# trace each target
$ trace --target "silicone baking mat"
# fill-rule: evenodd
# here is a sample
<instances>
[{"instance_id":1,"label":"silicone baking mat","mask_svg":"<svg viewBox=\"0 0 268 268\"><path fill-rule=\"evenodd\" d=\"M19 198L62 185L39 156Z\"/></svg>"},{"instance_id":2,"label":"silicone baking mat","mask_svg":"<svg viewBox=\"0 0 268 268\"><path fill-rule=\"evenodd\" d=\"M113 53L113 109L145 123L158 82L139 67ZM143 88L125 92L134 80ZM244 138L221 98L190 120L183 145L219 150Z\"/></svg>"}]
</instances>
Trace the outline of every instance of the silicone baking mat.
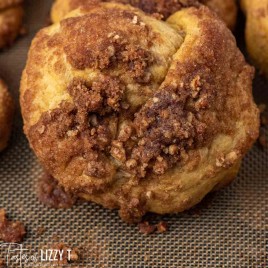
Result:
<instances>
[{"instance_id":1,"label":"silicone baking mat","mask_svg":"<svg viewBox=\"0 0 268 268\"><path fill-rule=\"evenodd\" d=\"M18 101L20 76L25 63L30 42L37 30L47 24L51 0L34 0L26 2L26 10L27 16L25 20L27 35L19 39L13 47L0 53L0 76L6 80L16 101L16 116L13 133L10 145L7 150L0 155L0 207L6 208L9 218L22 221L26 225L27 235L23 243L23 248L30 254L36 253L44 246L48 245L54 241L62 242L72 248L76 247L80 248L80 260L66 267L112 267L116 268L135 267L172 267L176 268L201 267L223 267L232 268L267 267L267 237L268 151L260 148L256 145L248 154L244 161L238 177L230 186L216 193L210 195L195 209L181 214L169 216L153 216L153 222L162 220L168 223L168 232L161 234L154 234L147 236L140 233L137 226L130 226L121 221L116 211L107 210L95 204L81 202L70 209L55 210L47 208L37 200L34 188L36 181L42 174L42 170L23 135L21 118ZM254 94L258 103L268 102L268 83L263 79L257 76L254 86ZM23 261L17 264L10 263L8 267L45 267L54 263L27 263ZM6 248L0 246L0 254L4 259L6 252Z\"/></svg>"}]
</instances>

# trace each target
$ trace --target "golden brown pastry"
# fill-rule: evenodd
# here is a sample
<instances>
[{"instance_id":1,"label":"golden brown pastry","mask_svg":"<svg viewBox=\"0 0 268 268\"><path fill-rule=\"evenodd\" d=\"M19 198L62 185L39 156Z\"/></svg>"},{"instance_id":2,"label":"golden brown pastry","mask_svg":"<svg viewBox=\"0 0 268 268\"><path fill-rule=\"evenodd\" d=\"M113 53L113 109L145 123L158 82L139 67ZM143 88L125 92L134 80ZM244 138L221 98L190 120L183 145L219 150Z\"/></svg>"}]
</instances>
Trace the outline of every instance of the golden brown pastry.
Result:
<instances>
[{"instance_id":1,"label":"golden brown pastry","mask_svg":"<svg viewBox=\"0 0 268 268\"><path fill-rule=\"evenodd\" d=\"M1 151L6 148L10 135L12 126L12 122L14 110L14 104L10 94L9 93L6 84L2 81L4 80L0 80L0 151Z\"/></svg>"},{"instance_id":2,"label":"golden brown pastry","mask_svg":"<svg viewBox=\"0 0 268 268\"><path fill-rule=\"evenodd\" d=\"M250 56L254 63L260 70L263 73L268 77L268 0L241 0L241 4L246 16L246 39L247 49Z\"/></svg>"},{"instance_id":3,"label":"golden brown pastry","mask_svg":"<svg viewBox=\"0 0 268 268\"><path fill-rule=\"evenodd\" d=\"M119 208L121 217L128 222L139 221L147 211L163 214L183 211L200 202L207 193L229 182L236 176L242 159L258 136L259 124L259 113L252 97L253 68L248 65L236 45L235 39L223 22L206 7L183 9L164 21L158 20L133 7L114 3L103 3L88 11L81 9L75 10L64 20L40 31L33 41L21 84L21 103L25 132L35 153L46 170L54 176L66 190L88 200L96 202L108 208Z\"/></svg>"},{"instance_id":4,"label":"golden brown pastry","mask_svg":"<svg viewBox=\"0 0 268 268\"><path fill-rule=\"evenodd\" d=\"M23 13L23 9L21 5L22 1L20 0L1 0L0 3L0 48L2 48L11 44L12 44L15 39L18 35L21 29L22 25Z\"/></svg>"},{"instance_id":5,"label":"golden brown pastry","mask_svg":"<svg viewBox=\"0 0 268 268\"><path fill-rule=\"evenodd\" d=\"M213 10L225 21L227 25L230 29L234 29L236 22L237 11L236 0L171 0L56 0L52 9L51 16L53 22L58 22L63 18L71 11L77 8L82 7L89 9L97 4L101 2L117 2L125 4L129 4L133 6L141 9L145 12L150 14L157 13L162 14L164 19L168 18L170 15L183 8L193 6L198 7L202 3L208 6Z\"/></svg>"}]
</instances>

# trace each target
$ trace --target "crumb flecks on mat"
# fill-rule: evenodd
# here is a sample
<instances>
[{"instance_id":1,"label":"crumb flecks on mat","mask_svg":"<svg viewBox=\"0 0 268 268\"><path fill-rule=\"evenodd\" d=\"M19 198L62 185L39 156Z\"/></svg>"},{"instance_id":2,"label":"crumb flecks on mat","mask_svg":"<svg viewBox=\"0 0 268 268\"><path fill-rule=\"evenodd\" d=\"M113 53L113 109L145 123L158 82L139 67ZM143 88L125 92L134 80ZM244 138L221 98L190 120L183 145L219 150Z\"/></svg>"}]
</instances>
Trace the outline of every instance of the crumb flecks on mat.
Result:
<instances>
[{"instance_id":1,"label":"crumb flecks on mat","mask_svg":"<svg viewBox=\"0 0 268 268\"><path fill-rule=\"evenodd\" d=\"M138 224L139 230L141 233L147 235L155 233L155 232L160 233L165 233L168 229L168 224L166 222L162 221L156 224L151 224L147 221L145 221Z\"/></svg>"}]
</instances>

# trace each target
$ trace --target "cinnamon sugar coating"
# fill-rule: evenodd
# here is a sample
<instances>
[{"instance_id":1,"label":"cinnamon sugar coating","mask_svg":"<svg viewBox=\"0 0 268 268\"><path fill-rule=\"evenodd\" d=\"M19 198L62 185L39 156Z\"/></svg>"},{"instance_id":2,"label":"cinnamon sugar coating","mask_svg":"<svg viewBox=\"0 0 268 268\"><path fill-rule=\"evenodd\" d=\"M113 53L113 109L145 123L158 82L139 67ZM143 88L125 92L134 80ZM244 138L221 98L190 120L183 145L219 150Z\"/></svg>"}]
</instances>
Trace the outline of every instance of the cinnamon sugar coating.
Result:
<instances>
[{"instance_id":1,"label":"cinnamon sugar coating","mask_svg":"<svg viewBox=\"0 0 268 268\"><path fill-rule=\"evenodd\" d=\"M96 202L110 208L120 208L120 217L129 222L137 222L148 211L162 214L179 212L194 206L210 191L226 184L236 176L241 160L258 136L259 124L259 113L252 97L253 70L245 61L236 44L234 37L221 20L205 6L182 9L164 22L146 14L140 10L129 6L113 3L102 3L89 10L75 10L64 20L40 31L33 41L21 84L21 102L25 132L33 149L44 167L53 175L66 190L88 200Z\"/></svg>"},{"instance_id":2,"label":"cinnamon sugar coating","mask_svg":"<svg viewBox=\"0 0 268 268\"><path fill-rule=\"evenodd\" d=\"M56 0L54 4L52 9L51 16L53 22L57 22L64 18L69 12L73 10L81 7L82 8L89 9L97 5L102 2L116 2L124 4L128 4L138 8L149 14L159 14L159 18L166 19L171 15L183 8L190 7L199 7L200 3L205 5L209 7L218 14L219 17L224 20L226 24L229 28L233 30L235 26L236 22L237 14L237 6L235 0L173 0Z\"/></svg>"}]
</instances>

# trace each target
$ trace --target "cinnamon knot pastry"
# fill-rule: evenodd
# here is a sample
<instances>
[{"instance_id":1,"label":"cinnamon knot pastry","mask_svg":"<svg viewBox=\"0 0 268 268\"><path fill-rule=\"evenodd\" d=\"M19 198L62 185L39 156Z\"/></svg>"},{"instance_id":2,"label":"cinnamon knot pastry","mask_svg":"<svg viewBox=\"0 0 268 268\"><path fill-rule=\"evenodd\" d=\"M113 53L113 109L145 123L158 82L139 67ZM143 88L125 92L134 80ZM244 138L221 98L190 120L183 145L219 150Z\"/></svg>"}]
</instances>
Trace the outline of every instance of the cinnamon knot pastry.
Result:
<instances>
[{"instance_id":1,"label":"cinnamon knot pastry","mask_svg":"<svg viewBox=\"0 0 268 268\"><path fill-rule=\"evenodd\" d=\"M241 0L241 4L246 16L246 39L247 49L250 56L253 62L260 70L263 73L268 77L268 0Z\"/></svg>"},{"instance_id":2,"label":"cinnamon knot pastry","mask_svg":"<svg viewBox=\"0 0 268 268\"><path fill-rule=\"evenodd\" d=\"M129 4L140 9L149 14L158 13L162 16L163 19L166 19L172 14L183 8L188 7L194 6L196 7L200 6L200 3L204 4L208 6L219 15L219 17L223 19L229 28L233 30L235 26L236 22L237 12L237 6L235 0L174 0L56 0L54 4L52 9L51 16L53 22L57 22L64 18L69 12L80 7L89 9L90 8L101 2L116 2L125 4Z\"/></svg>"},{"instance_id":3,"label":"cinnamon knot pastry","mask_svg":"<svg viewBox=\"0 0 268 268\"><path fill-rule=\"evenodd\" d=\"M22 24L23 14L24 14L22 6L21 7L22 0L1 0L0 3L0 48L2 48L11 44L15 39L18 35L21 29Z\"/></svg>"},{"instance_id":4,"label":"cinnamon knot pastry","mask_svg":"<svg viewBox=\"0 0 268 268\"><path fill-rule=\"evenodd\" d=\"M6 148L9 138L11 132L13 115L14 111L14 104L10 94L9 93L6 84L0 78L0 151L1 151Z\"/></svg>"},{"instance_id":5,"label":"cinnamon knot pastry","mask_svg":"<svg viewBox=\"0 0 268 268\"><path fill-rule=\"evenodd\" d=\"M237 174L241 160L258 136L259 124L259 113L252 97L252 87L253 69L245 61L237 46L234 38L223 22L206 7L183 9L168 18L166 22L154 18L133 7L114 3L103 3L89 10L79 9L70 13L66 19L40 31L33 41L21 84L21 103L25 132L35 153L46 170L54 176L64 188L78 196L110 208L119 208L121 217L128 222L139 221L147 211L163 214L179 212L194 206L210 191L231 181Z\"/></svg>"}]
</instances>

